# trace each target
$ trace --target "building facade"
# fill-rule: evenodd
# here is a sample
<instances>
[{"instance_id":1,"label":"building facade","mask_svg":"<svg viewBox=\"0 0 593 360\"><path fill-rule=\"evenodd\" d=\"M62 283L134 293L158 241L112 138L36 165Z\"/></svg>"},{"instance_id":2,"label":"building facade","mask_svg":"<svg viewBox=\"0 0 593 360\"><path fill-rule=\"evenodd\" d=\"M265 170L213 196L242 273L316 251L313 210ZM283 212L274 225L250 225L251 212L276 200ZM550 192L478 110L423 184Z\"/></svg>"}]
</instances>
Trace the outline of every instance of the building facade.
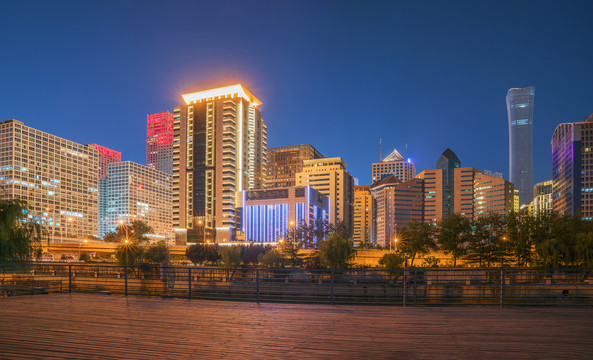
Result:
<instances>
[{"instance_id":1,"label":"building facade","mask_svg":"<svg viewBox=\"0 0 593 360\"><path fill-rule=\"evenodd\" d=\"M537 215L551 212L553 208L552 203L553 181L549 180L550 181L541 182L534 185L533 193L534 195L533 200L530 207L531 211L534 215Z\"/></svg>"},{"instance_id":2,"label":"building facade","mask_svg":"<svg viewBox=\"0 0 593 360\"><path fill-rule=\"evenodd\" d=\"M162 113L151 114L147 115L146 165L169 174L172 174L173 133L174 117L172 113L168 112L160 112Z\"/></svg>"},{"instance_id":3,"label":"building facade","mask_svg":"<svg viewBox=\"0 0 593 360\"><path fill-rule=\"evenodd\" d=\"M361 185L359 186L354 186L353 222L353 239L355 246L358 246L366 244L376 244L376 199L372 196L369 185Z\"/></svg>"},{"instance_id":4,"label":"building facade","mask_svg":"<svg viewBox=\"0 0 593 360\"><path fill-rule=\"evenodd\" d=\"M455 169L461 167L461 163L458 157L451 149L447 148L438 159L436 165L436 169L442 170L442 191L443 195L442 210L442 216L454 213L455 206L454 201Z\"/></svg>"},{"instance_id":5,"label":"building facade","mask_svg":"<svg viewBox=\"0 0 593 360\"><path fill-rule=\"evenodd\" d=\"M278 240L286 236L290 229L304 226L316 228L321 227L326 228L329 224L329 198L309 186L303 187L293 187L272 189L250 190L245 190L243 197L243 230L246 240L255 243L277 244ZM318 239L314 238L312 242L317 243Z\"/></svg>"},{"instance_id":6,"label":"building facade","mask_svg":"<svg viewBox=\"0 0 593 360\"><path fill-rule=\"evenodd\" d=\"M155 169L129 161L110 164L108 168L108 177L102 181L102 189L105 194L101 199L107 203L103 206L105 212L100 214L99 227L99 236L103 237L107 232L115 231L117 226L123 221L128 224L136 220L142 221L153 228L154 233L147 235L151 241L163 240L172 246L173 242L171 175Z\"/></svg>"},{"instance_id":7,"label":"building facade","mask_svg":"<svg viewBox=\"0 0 593 360\"><path fill-rule=\"evenodd\" d=\"M22 122L11 119L0 123L0 198L5 199L14 199L19 198L27 201L27 217L29 221L42 225L49 233L52 239L63 237L82 237L98 234L98 181L99 153L92 145L82 145L27 126Z\"/></svg>"},{"instance_id":8,"label":"building facade","mask_svg":"<svg viewBox=\"0 0 593 360\"><path fill-rule=\"evenodd\" d=\"M303 167L303 161L323 158L323 156L316 148L309 144L304 144L300 145L283 147L269 148L267 152L268 156L268 170L266 184L266 188L279 188L295 186L296 180L296 174L302 171Z\"/></svg>"},{"instance_id":9,"label":"building facade","mask_svg":"<svg viewBox=\"0 0 593 360\"><path fill-rule=\"evenodd\" d=\"M553 180L552 193L552 202L553 210L563 215L574 215L580 212L582 218L593 221L593 173L590 169L593 165L593 113L585 121L581 122L559 124L555 130L551 141L552 153Z\"/></svg>"},{"instance_id":10,"label":"building facade","mask_svg":"<svg viewBox=\"0 0 593 360\"><path fill-rule=\"evenodd\" d=\"M116 151L100 145L95 144L88 145L94 147L97 151L99 155L99 169L98 171L99 179L106 179L108 171L108 166L110 163L119 162L121 161L121 152Z\"/></svg>"},{"instance_id":11,"label":"building facade","mask_svg":"<svg viewBox=\"0 0 593 360\"><path fill-rule=\"evenodd\" d=\"M173 224L178 245L189 242L204 242L205 238L212 241L225 242L240 240L242 191L263 188L267 171L267 127L261 116L259 106L261 102L240 84L182 95L184 104L174 109L173 174Z\"/></svg>"},{"instance_id":12,"label":"building facade","mask_svg":"<svg viewBox=\"0 0 593 360\"><path fill-rule=\"evenodd\" d=\"M534 86L523 88L513 88L508 91L506 99L509 133L509 162L510 180L519 191L520 205L525 205L531 203L533 195L533 112L535 88Z\"/></svg>"},{"instance_id":13,"label":"building facade","mask_svg":"<svg viewBox=\"0 0 593 360\"><path fill-rule=\"evenodd\" d=\"M476 173L474 185L474 218L478 218L482 216L493 214L505 215L515 211L515 189L513 184L499 177L488 175L481 173Z\"/></svg>"},{"instance_id":14,"label":"building facade","mask_svg":"<svg viewBox=\"0 0 593 360\"><path fill-rule=\"evenodd\" d=\"M395 175L400 181L405 182L415 177L416 175L416 170L414 165L410 159L405 160L394 148L392 153L385 158L380 162L372 164L372 181L374 182L378 181L387 176L391 175Z\"/></svg>"},{"instance_id":15,"label":"building facade","mask_svg":"<svg viewBox=\"0 0 593 360\"><path fill-rule=\"evenodd\" d=\"M343 222L348 229L352 229L353 217L352 208L354 197L354 191L353 178L346 169L347 165L342 159L338 157L330 158L308 160L304 160L304 164L303 171L296 175L296 186L310 186L318 191L322 194L328 196L330 200L330 222L335 223L338 221Z\"/></svg>"}]
</instances>

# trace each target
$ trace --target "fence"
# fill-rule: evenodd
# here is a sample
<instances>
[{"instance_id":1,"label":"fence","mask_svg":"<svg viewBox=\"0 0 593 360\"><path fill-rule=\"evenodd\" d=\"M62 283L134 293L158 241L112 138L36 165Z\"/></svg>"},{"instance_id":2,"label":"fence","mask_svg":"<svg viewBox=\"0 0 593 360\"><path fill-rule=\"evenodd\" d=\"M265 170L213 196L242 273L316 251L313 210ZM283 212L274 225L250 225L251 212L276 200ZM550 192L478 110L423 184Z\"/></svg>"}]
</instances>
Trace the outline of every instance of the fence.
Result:
<instances>
[{"instance_id":1,"label":"fence","mask_svg":"<svg viewBox=\"0 0 593 360\"><path fill-rule=\"evenodd\" d=\"M593 305L593 269L582 269L490 268L486 269L468 268L412 268L392 271L371 269L325 270L240 268L230 269L211 267L150 267L134 268L110 265L64 264L36 264L0 265L0 296L57 292L85 292L148 295L189 298L267 302L290 302L307 303L413 305L421 306L438 305Z\"/></svg>"}]
</instances>

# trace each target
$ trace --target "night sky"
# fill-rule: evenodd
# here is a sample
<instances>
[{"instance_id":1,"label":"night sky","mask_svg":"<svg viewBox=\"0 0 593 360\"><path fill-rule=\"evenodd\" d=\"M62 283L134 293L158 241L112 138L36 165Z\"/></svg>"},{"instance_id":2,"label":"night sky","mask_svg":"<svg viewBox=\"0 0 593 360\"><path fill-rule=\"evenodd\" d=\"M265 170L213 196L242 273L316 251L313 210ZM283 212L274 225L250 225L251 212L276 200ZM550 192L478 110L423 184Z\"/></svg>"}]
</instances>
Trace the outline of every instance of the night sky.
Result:
<instances>
[{"instance_id":1,"label":"night sky","mask_svg":"<svg viewBox=\"0 0 593 360\"><path fill-rule=\"evenodd\" d=\"M240 82L262 101L262 115L268 126L268 147L311 143L326 156L342 156L350 171L364 185L371 181L371 163L379 160L379 138L382 138L384 157L394 148L414 161L418 171L433 168L439 155L448 147L455 151L463 165L500 172L508 179L508 129L505 99L508 88L535 85L534 132L534 181L551 179L550 139L557 124L584 120L593 110L593 1L264 1L260 2L190 1L6 1L0 1L0 119L17 118L29 126L81 143L97 143L123 152L123 159L145 164L146 114L170 110L182 102L180 94Z\"/></svg>"}]
</instances>

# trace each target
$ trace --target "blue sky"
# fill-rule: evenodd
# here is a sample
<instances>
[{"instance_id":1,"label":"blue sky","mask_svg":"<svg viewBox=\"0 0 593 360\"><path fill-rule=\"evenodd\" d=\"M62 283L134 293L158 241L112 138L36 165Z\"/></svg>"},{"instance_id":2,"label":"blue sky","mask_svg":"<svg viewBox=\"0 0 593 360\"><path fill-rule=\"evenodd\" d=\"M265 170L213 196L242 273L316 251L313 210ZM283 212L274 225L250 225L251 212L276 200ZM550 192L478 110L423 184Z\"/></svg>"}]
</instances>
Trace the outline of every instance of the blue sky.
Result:
<instances>
[{"instance_id":1,"label":"blue sky","mask_svg":"<svg viewBox=\"0 0 593 360\"><path fill-rule=\"evenodd\" d=\"M0 119L16 118L28 125L81 143L97 143L123 152L123 159L145 163L145 115L172 109L181 102L181 93L241 82L263 102L262 113L269 130L269 147L311 143L327 156L342 156L362 185L371 182L371 163L379 159L378 138L382 138L384 156L394 147L415 162L418 171L433 168L440 153L450 146L464 165L501 172L508 178L508 130L505 102L506 91L512 87L535 86L534 135L534 180L541 181L551 178L550 138L558 123L580 121L593 112L593 29L590 25L593 5L590 1L272 1L255 2L139 1L1 1L0 5Z\"/></svg>"}]
</instances>

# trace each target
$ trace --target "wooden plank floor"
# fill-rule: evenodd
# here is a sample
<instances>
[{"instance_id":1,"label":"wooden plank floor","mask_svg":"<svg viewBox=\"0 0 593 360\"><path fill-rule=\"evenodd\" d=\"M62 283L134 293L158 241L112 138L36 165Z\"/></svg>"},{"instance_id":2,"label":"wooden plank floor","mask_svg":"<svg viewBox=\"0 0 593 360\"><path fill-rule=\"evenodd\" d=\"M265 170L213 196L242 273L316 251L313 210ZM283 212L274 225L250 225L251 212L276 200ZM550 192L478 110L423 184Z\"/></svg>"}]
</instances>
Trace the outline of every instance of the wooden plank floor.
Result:
<instances>
[{"instance_id":1,"label":"wooden plank floor","mask_svg":"<svg viewBox=\"0 0 593 360\"><path fill-rule=\"evenodd\" d=\"M502 359L576 359L593 358L593 308L536 308L448 307L433 308L280 304L167 299L152 297L130 297L87 294L52 294L0 298L0 359L46 358L51 359L327 359Z\"/></svg>"}]
</instances>

